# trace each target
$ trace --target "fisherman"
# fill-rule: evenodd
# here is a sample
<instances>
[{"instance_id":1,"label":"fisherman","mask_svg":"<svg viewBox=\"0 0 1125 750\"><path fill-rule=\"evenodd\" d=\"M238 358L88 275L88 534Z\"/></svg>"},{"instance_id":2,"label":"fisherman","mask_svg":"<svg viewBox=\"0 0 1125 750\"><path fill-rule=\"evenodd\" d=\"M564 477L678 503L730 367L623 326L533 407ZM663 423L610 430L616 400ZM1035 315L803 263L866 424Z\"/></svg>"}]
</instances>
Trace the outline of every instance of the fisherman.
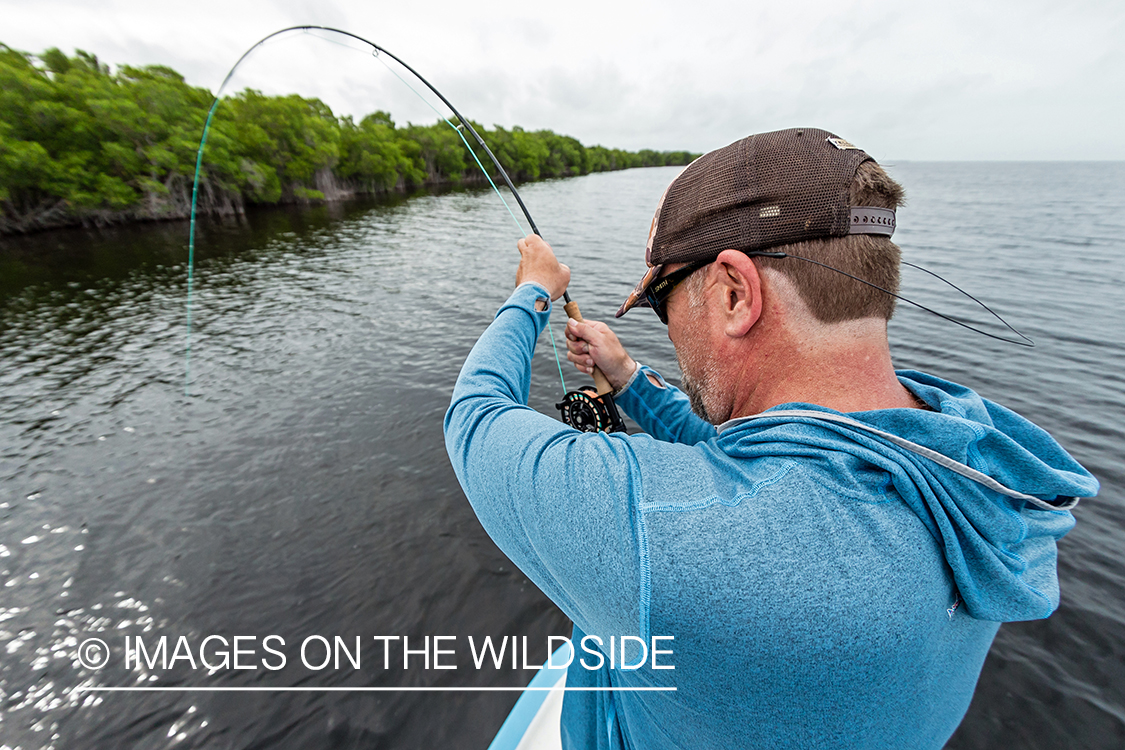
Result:
<instances>
[{"instance_id":1,"label":"fisherman","mask_svg":"<svg viewBox=\"0 0 1125 750\"><path fill-rule=\"evenodd\" d=\"M652 658L636 669L571 662L567 687L614 689L566 693L561 728L563 748L941 748L963 718L999 622L1045 618L1059 605L1055 543L1072 527L1075 498L1097 494L1097 482L1042 429L962 386L917 371L894 371L886 333L898 283L899 251L890 238L903 191L865 152L826 131L806 128L754 135L700 157L675 179L662 196L647 240L648 271L618 312L649 305L666 325L680 366L682 391L631 357L604 323L570 321L567 357L586 373L597 366L615 389L616 402L645 433L582 433L526 407L533 347L571 273L534 234L521 241L517 286L464 362L445 421L446 444L457 476L487 533L574 623L573 642L608 646L609 638L670 636L672 670Z\"/></svg>"}]
</instances>

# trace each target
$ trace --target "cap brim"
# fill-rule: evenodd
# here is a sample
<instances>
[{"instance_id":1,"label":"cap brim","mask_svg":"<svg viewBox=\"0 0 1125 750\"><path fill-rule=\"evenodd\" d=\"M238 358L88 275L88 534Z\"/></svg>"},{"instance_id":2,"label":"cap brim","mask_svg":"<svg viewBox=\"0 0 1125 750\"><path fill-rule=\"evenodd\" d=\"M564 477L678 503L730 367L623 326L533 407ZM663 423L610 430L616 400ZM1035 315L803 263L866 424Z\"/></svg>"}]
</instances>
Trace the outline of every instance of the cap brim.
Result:
<instances>
[{"instance_id":1,"label":"cap brim","mask_svg":"<svg viewBox=\"0 0 1125 750\"><path fill-rule=\"evenodd\" d=\"M619 318L624 315L627 311L637 306L646 307L650 307L645 295L647 288L658 278L663 267L663 264L652 266L628 296L615 315L615 318Z\"/></svg>"}]
</instances>

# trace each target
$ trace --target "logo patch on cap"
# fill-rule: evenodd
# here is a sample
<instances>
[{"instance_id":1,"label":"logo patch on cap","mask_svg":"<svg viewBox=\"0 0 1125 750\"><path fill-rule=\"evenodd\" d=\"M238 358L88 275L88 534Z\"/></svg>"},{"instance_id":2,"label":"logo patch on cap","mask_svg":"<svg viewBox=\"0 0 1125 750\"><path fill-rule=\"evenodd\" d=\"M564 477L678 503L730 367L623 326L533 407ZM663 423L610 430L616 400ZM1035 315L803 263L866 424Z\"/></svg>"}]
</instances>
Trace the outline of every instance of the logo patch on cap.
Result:
<instances>
[{"instance_id":1,"label":"logo patch on cap","mask_svg":"<svg viewBox=\"0 0 1125 750\"><path fill-rule=\"evenodd\" d=\"M825 139L838 149L841 150L858 150L860 148L841 138L835 137L829 137Z\"/></svg>"}]
</instances>

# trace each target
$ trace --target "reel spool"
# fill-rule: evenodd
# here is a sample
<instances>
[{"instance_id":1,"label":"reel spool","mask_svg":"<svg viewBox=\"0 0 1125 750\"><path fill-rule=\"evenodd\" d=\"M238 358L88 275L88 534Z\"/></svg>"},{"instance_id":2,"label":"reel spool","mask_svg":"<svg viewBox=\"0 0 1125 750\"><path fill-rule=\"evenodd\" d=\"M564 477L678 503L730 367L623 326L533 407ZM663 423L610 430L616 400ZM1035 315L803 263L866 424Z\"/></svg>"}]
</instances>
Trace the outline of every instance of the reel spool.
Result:
<instances>
[{"instance_id":1,"label":"reel spool","mask_svg":"<svg viewBox=\"0 0 1125 750\"><path fill-rule=\"evenodd\" d=\"M584 390L575 390L565 394L562 401L555 406L561 411L561 419L567 425L584 432L626 432L626 427L615 404L611 393L605 393L599 396Z\"/></svg>"}]
</instances>

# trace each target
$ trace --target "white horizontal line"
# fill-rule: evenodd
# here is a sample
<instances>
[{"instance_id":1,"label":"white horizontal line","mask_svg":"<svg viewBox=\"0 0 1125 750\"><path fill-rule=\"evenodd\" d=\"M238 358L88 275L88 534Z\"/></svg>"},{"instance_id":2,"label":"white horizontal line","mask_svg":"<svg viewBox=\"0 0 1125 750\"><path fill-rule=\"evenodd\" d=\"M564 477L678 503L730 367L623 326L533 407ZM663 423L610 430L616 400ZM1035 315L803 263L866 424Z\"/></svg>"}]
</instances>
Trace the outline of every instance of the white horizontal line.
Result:
<instances>
[{"instance_id":1,"label":"white horizontal line","mask_svg":"<svg viewBox=\"0 0 1125 750\"><path fill-rule=\"evenodd\" d=\"M674 692L678 689L674 687L502 687L189 687L158 686L96 687L77 686L74 691L85 692L521 692L530 691L595 692L636 692L651 691Z\"/></svg>"}]
</instances>

